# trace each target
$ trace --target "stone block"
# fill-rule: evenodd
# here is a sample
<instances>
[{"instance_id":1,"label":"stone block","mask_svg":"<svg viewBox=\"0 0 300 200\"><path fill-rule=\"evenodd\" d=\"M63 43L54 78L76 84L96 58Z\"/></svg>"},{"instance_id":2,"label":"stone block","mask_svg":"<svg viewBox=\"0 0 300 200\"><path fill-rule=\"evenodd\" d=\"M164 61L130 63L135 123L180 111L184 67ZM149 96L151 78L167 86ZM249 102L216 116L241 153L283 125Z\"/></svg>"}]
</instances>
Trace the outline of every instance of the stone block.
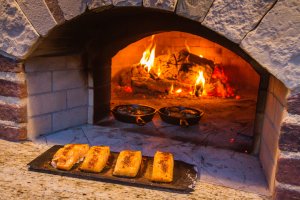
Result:
<instances>
[{"instance_id":1,"label":"stone block","mask_svg":"<svg viewBox=\"0 0 300 200\"><path fill-rule=\"evenodd\" d=\"M18 62L12 59L8 58L5 57L0 55L0 71L3 72L12 72L16 73L23 72L23 65L22 63L18 63Z\"/></svg>"},{"instance_id":2,"label":"stone block","mask_svg":"<svg viewBox=\"0 0 300 200\"><path fill-rule=\"evenodd\" d=\"M17 2L24 13L37 32L41 35L44 36L54 27L55 27L57 23L53 17L44 0L17 0Z\"/></svg>"},{"instance_id":3,"label":"stone block","mask_svg":"<svg viewBox=\"0 0 300 200\"><path fill-rule=\"evenodd\" d=\"M273 95L273 94L268 92L267 95L267 99L265 113L269 118L271 122L274 122L275 114L275 99Z\"/></svg>"},{"instance_id":4,"label":"stone block","mask_svg":"<svg viewBox=\"0 0 300 200\"><path fill-rule=\"evenodd\" d=\"M286 87L292 90L298 88L300 84L299 79L299 55L300 51L298 47L300 46L300 37L299 33L300 27L300 19L299 0L290 0L288 1L278 1L270 11L265 16L259 24L256 29L248 33L241 43L241 48L245 50L248 54L264 67L277 78L283 82ZM254 2L253 0L248 2Z\"/></svg>"},{"instance_id":5,"label":"stone block","mask_svg":"<svg viewBox=\"0 0 300 200\"><path fill-rule=\"evenodd\" d=\"M88 92L88 103L89 101L88 105L90 106L93 106L94 104L94 90L93 89L89 89Z\"/></svg>"},{"instance_id":6,"label":"stone block","mask_svg":"<svg viewBox=\"0 0 300 200\"><path fill-rule=\"evenodd\" d=\"M300 93L293 93L289 95L287 99L287 109L288 113L296 115L300 115Z\"/></svg>"},{"instance_id":7,"label":"stone block","mask_svg":"<svg viewBox=\"0 0 300 200\"><path fill-rule=\"evenodd\" d=\"M260 21L272 6L276 0L260 1L250 1L244 0L240 1L230 0L215 0L210 8L208 13L202 23L205 26L211 29L224 36L235 43L239 44L249 31L251 31Z\"/></svg>"},{"instance_id":8,"label":"stone block","mask_svg":"<svg viewBox=\"0 0 300 200\"><path fill-rule=\"evenodd\" d=\"M265 175L268 183L269 189L272 191L274 187L275 181L275 176L276 162L272 159L271 158L270 151L267 147L267 145L261 145L259 156L263 169Z\"/></svg>"},{"instance_id":9,"label":"stone block","mask_svg":"<svg viewBox=\"0 0 300 200\"><path fill-rule=\"evenodd\" d=\"M1 103L0 104L0 120L7 121L15 122L18 123L22 123L27 122L27 111L26 106L22 105L7 104Z\"/></svg>"},{"instance_id":10,"label":"stone block","mask_svg":"<svg viewBox=\"0 0 300 200\"><path fill-rule=\"evenodd\" d=\"M202 22L206 15L208 11L212 4L213 0L204 0L200 1L196 0L178 0L177 6L176 9L176 14L196 21Z\"/></svg>"},{"instance_id":11,"label":"stone block","mask_svg":"<svg viewBox=\"0 0 300 200\"><path fill-rule=\"evenodd\" d=\"M86 105L88 104L88 92L87 88L79 88L77 89L68 90L67 93L67 107L70 108Z\"/></svg>"},{"instance_id":12,"label":"stone block","mask_svg":"<svg viewBox=\"0 0 300 200\"><path fill-rule=\"evenodd\" d=\"M281 151L300 152L300 126L299 124L295 124L283 123L281 127L281 131L279 143L279 148Z\"/></svg>"},{"instance_id":13,"label":"stone block","mask_svg":"<svg viewBox=\"0 0 300 200\"><path fill-rule=\"evenodd\" d=\"M144 7L148 7L152 8L161 9L169 11L173 11L174 12L176 7L177 1L178 0L163 0L165 1L157 0L143 0L143 5Z\"/></svg>"},{"instance_id":14,"label":"stone block","mask_svg":"<svg viewBox=\"0 0 300 200\"><path fill-rule=\"evenodd\" d=\"M66 60L66 68L69 69L82 69L84 67L82 63L82 59L80 54L78 55L73 55L65 56Z\"/></svg>"},{"instance_id":15,"label":"stone block","mask_svg":"<svg viewBox=\"0 0 300 200\"><path fill-rule=\"evenodd\" d=\"M17 82L5 80L0 79L0 94L1 96L5 96L14 97L23 98L27 96L27 92L26 85L24 82Z\"/></svg>"},{"instance_id":16,"label":"stone block","mask_svg":"<svg viewBox=\"0 0 300 200\"><path fill-rule=\"evenodd\" d=\"M275 79L274 82L274 88L273 93L274 95L283 106L286 106L286 101L289 91L283 83L277 79Z\"/></svg>"},{"instance_id":17,"label":"stone block","mask_svg":"<svg viewBox=\"0 0 300 200\"><path fill-rule=\"evenodd\" d=\"M66 70L67 68L67 60L65 56L60 56L56 57L37 57L29 59L25 62L25 72L34 72L45 71L49 71Z\"/></svg>"},{"instance_id":18,"label":"stone block","mask_svg":"<svg viewBox=\"0 0 300 200\"><path fill-rule=\"evenodd\" d=\"M57 71L53 72L53 90L56 91L60 90L71 89L81 87L85 87L86 85L87 79L87 75L83 72L85 71L75 70L66 70L64 71Z\"/></svg>"},{"instance_id":19,"label":"stone block","mask_svg":"<svg viewBox=\"0 0 300 200\"><path fill-rule=\"evenodd\" d=\"M27 90L29 95L37 94L42 93L50 92L52 89L52 76L51 72L35 72L31 73L27 73L26 75L27 83Z\"/></svg>"},{"instance_id":20,"label":"stone block","mask_svg":"<svg viewBox=\"0 0 300 200\"><path fill-rule=\"evenodd\" d=\"M57 23L61 24L62 23L65 21L64 15L62 10L58 4L58 1L56 0L44 0L47 5L47 6L52 14Z\"/></svg>"},{"instance_id":21,"label":"stone block","mask_svg":"<svg viewBox=\"0 0 300 200\"><path fill-rule=\"evenodd\" d=\"M29 118L28 120L27 129L27 134L28 138L33 140L40 135L48 133L51 133L52 129L52 117L50 113L49 115L45 115L39 116L33 118Z\"/></svg>"},{"instance_id":22,"label":"stone block","mask_svg":"<svg viewBox=\"0 0 300 200\"><path fill-rule=\"evenodd\" d=\"M54 113L53 116L53 131L63 130L64 129L75 126L80 125L87 123L88 113L88 108L87 106L85 107L81 107L75 108L68 110L60 112Z\"/></svg>"},{"instance_id":23,"label":"stone block","mask_svg":"<svg viewBox=\"0 0 300 200\"><path fill-rule=\"evenodd\" d=\"M93 124L94 122L93 117L94 119L94 107L93 106L89 106L88 109L88 124Z\"/></svg>"},{"instance_id":24,"label":"stone block","mask_svg":"<svg viewBox=\"0 0 300 200\"><path fill-rule=\"evenodd\" d=\"M266 118L264 121L264 123L262 133L262 140L261 145L266 145L267 147L270 151L270 158L274 160L275 162L278 151L279 133L279 131L277 132L270 121Z\"/></svg>"},{"instance_id":25,"label":"stone block","mask_svg":"<svg viewBox=\"0 0 300 200\"><path fill-rule=\"evenodd\" d=\"M0 11L0 51L2 51L18 58L25 58L28 54L31 48L37 41L39 37L38 33L35 30L25 16L19 7L17 3L13 0L0 0L0 6L1 4Z\"/></svg>"},{"instance_id":26,"label":"stone block","mask_svg":"<svg viewBox=\"0 0 300 200\"><path fill-rule=\"evenodd\" d=\"M88 8L91 10L97 8L99 8L112 5L112 0L90 0L87 4Z\"/></svg>"},{"instance_id":27,"label":"stone block","mask_svg":"<svg viewBox=\"0 0 300 200\"><path fill-rule=\"evenodd\" d=\"M58 4L62 12L65 19L68 20L69 20L85 12L87 5L87 0L57 0L57 4Z\"/></svg>"},{"instance_id":28,"label":"stone block","mask_svg":"<svg viewBox=\"0 0 300 200\"><path fill-rule=\"evenodd\" d=\"M276 180L279 182L287 184L300 186L300 155L298 152L295 156L293 155L288 155L291 153L282 152L278 160L278 167L276 175Z\"/></svg>"},{"instance_id":29,"label":"stone block","mask_svg":"<svg viewBox=\"0 0 300 200\"><path fill-rule=\"evenodd\" d=\"M113 5L116 6L142 6L143 2L143 0L112 0Z\"/></svg>"},{"instance_id":30,"label":"stone block","mask_svg":"<svg viewBox=\"0 0 300 200\"><path fill-rule=\"evenodd\" d=\"M28 108L27 106L28 112L28 116L35 116L44 114L49 113L51 113L59 111L66 109L66 104L67 100L65 91L60 91L62 92L56 92L43 94L39 95L31 96L28 97Z\"/></svg>"},{"instance_id":31,"label":"stone block","mask_svg":"<svg viewBox=\"0 0 300 200\"><path fill-rule=\"evenodd\" d=\"M11 125L0 124L0 138L2 139L14 141L19 141L26 140L27 138L27 128L25 127L9 126Z\"/></svg>"},{"instance_id":32,"label":"stone block","mask_svg":"<svg viewBox=\"0 0 300 200\"><path fill-rule=\"evenodd\" d=\"M274 197L273 199L276 200L299 200L300 198L300 191L299 189L289 185L282 184L278 184L276 187Z\"/></svg>"}]
</instances>

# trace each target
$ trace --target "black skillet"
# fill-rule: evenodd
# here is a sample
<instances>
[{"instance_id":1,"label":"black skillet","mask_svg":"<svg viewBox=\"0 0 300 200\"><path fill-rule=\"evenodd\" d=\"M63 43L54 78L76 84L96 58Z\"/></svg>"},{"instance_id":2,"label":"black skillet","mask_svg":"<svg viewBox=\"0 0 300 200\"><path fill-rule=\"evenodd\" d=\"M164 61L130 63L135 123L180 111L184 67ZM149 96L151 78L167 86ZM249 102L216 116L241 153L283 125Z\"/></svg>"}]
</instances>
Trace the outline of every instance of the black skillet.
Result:
<instances>
[{"instance_id":1,"label":"black skillet","mask_svg":"<svg viewBox=\"0 0 300 200\"><path fill-rule=\"evenodd\" d=\"M179 125L183 127L187 127L191 125L197 124L200 120L204 113L204 112L193 108L178 106L173 106L171 107L166 107L160 108L158 112L160 116L163 121L170 124Z\"/></svg>"},{"instance_id":2,"label":"black skillet","mask_svg":"<svg viewBox=\"0 0 300 200\"><path fill-rule=\"evenodd\" d=\"M156 112L156 109L153 108L148 106L136 104L126 104L124 105L119 105L113 108L111 111L116 119L122 122L129 123L134 123L140 126L142 126L151 121L153 118Z\"/></svg>"}]
</instances>

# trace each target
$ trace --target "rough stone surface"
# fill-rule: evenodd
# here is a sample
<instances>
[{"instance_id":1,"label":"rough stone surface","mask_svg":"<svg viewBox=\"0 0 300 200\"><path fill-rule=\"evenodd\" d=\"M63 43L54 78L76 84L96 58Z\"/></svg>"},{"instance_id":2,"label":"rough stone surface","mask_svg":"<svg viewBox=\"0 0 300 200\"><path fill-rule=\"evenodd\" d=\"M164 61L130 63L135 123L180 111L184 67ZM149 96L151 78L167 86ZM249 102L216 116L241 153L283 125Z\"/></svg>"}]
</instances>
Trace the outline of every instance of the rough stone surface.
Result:
<instances>
[{"instance_id":1,"label":"rough stone surface","mask_svg":"<svg viewBox=\"0 0 300 200\"><path fill-rule=\"evenodd\" d=\"M27 18L34 27L37 32L41 35L45 36L57 23L53 17L44 0L17 0L18 3L20 7L26 16Z\"/></svg>"},{"instance_id":2,"label":"rough stone surface","mask_svg":"<svg viewBox=\"0 0 300 200\"><path fill-rule=\"evenodd\" d=\"M295 114L300 115L300 93L296 94L291 94L287 99L287 111L291 114Z\"/></svg>"},{"instance_id":3,"label":"rough stone surface","mask_svg":"<svg viewBox=\"0 0 300 200\"><path fill-rule=\"evenodd\" d=\"M278 167L276 176L276 180L279 182L287 184L300 186L300 156L292 158L290 158L280 157L278 160Z\"/></svg>"},{"instance_id":4,"label":"rough stone surface","mask_svg":"<svg viewBox=\"0 0 300 200\"><path fill-rule=\"evenodd\" d=\"M279 184L276 188L274 198L272 199L277 200L299 200L300 198L300 189L292 186L283 184Z\"/></svg>"},{"instance_id":5,"label":"rough stone surface","mask_svg":"<svg viewBox=\"0 0 300 200\"><path fill-rule=\"evenodd\" d=\"M4 51L5 53L9 54L18 58L24 58L28 53L32 47L37 41L39 37L37 33L28 21L24 14L19 8L16 2L12 0L0 0L0 6L1 4L0 11L0 51Z\"/></svg>"},{"instance_id":6,"label":"rough stone surface","mask_svg":"<svg viewBox=\"0 0 300 200\"><path fill-rule=\"evenodd\" d=\"M79 106L87 105L88 103L88 93L87 88L78 88L80 89L76 89L68 90L67 93L67 107L69 108L73 108Z\"/></svg>"},{"instance_id":7,"label":"rough stone surface","mask_svg":"<svg viewBox=\"0 0 300 200\"><path fill-rule=\"evenodd\" d=\"M248 34L242 42L241 47L251 56L263 66L271 73L285 84L290 90L300 91L300 67L299 69L300 61L300 36L299 32L300 28L300 17L299 0L290 0L288 1L278 1L263 19L257 28Z\"/></svg>"},{"instance_id":8,"label":"rough stone surface","mask_svg":"<svg viewBox=\"0 0 300 200\"><path fill-rule=\"evenodd\" d=\"M107 6L112 5L112 1L110 0L89 0L87 3L88 8L91 9L99 8Z\"/></svg>"},{"instance_id":9,"label":"rough stone surface","mask_svg":"<svg viewBox=\"0 0 300 200\"><path fill-rule=\"evenodd\" d=\"M3 96L17 97L22 98L27 96L26 84L22 82L22 83L5 80L0 79L0 95Z\"/></svg>"},{"instance_id":10,"label":"rough stone surface","mask_svg":"<svg viewBox=\"0 0 300 200\"><path fill-rule=\"evenodd\" d=\"M86 10L87 4L87 0L57 0L60 7L63 13L65 19L68 20L69 20L81 14Z\"/></svg>"},{"instance_id":11,"label":"rough stone surface","mask_svg":"<svg viewBox=\"0 0 300 200\"><path fill-rule=\"evenodd\" d=\"M27 121L27 110L25 106L17 105L12 105L8 104L0 103L0 120L7 121L9 121L19 123L23 123Z\"/></svg>"},{"instance_id":12,"label":"rough stone surface","mask_svg":"<svg viewBox=\"0 0 300 200\"><path fill-rule=\"evenodd\" d=\"M203 1L195 0L178 0L176 11L177 14L181 16L183 16L196 21L202 22L206 15L213 1L214 0L201 0Z\"/></svg>"},{"instance_id":13,"label":"rough stone surface","mask_svg":"<svg viewBox=\"0 0 300 200\"><path fill-rule=\"evenodd\" d=\"M113 5L116 6L142 6L143 2L142 0L112 0Z\"/></svg>"},{"instance_id":14,"label":"rough stone surface","mask_svg":"<svg viewBox=\"0 0 300 200\"><path fill-rule=\"evenodd\" d=\"M17 127L1 124L0 125L0 138L2 139L14 141L19 141L27 139L27 129L24 127Z\"/></svg>"},{"instance_id":15,"label":"rough stone surface","mask_svg":"<svg viewBox=\"0 0 300 200\"><path fill-rule=\"evenodd\" d=\"M0 55L0 71L3 72L13 72L18 73L23 71L23 64L21 63L17 63L16 61L9 58L4 57Z\"/></svg>"},{"instance_id":16,"label":"rough stone surface","mask_svg":"<svg viewBox=\"0 0 300 200\"><path fill-rule=\"evenodd\" d=\"M156 8L165 10L170 11L175 11L176 6L177 2L177 0L143 0L143 6L146 7Z\"/></svg>"},{"instance_id":17,"label":"rough stone surface","mask_svg":"<svg viewBox=\"0 0 300 200\"><path fill-rule=\"evenodd\" d=\"M47 5L53 16L57 23L63 23L65 20L64 15L62 10L58 4L58 0L45 0L45 2Z\"/></svg>"},{"instance_id":18,"label":"rough stone surface","mask_svg":"<svg viewBox=\"0 0 300 200\"><path fill-rule=\"evenodd\" d=\"M279 143L279 149L283 151L298 152L300 152L300 125L291 124L283 123L281 129L281 133Z\"/></svg>"},{"instance_id":19,"label":"rough stone surface","mask_svg":"<svg viewBox=\"0 0 300 200\"><path fill-rule=\"evenodd\" d=\"M207 15L204 20L202 24L207 27L215 31L224 36L235 43L239 43L243 39L245 35L255 27L264 15L271 7L276 0L242 0L238 1L234 0L215 0Z\"/></svg>"}]
</instances>

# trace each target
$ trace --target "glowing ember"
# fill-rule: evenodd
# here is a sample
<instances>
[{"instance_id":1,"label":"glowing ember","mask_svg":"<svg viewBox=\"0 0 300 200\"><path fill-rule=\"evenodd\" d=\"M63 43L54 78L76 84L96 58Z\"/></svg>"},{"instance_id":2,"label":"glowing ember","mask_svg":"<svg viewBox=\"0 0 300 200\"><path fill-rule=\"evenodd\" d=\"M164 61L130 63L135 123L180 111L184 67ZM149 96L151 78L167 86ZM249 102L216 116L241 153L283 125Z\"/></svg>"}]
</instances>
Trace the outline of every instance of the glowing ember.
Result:
<instances>
[{"instance_id":1,"label":"glowing ember","mask_svg":"<svg viewBox=\"0 0 300 200\"><path fill-rule=\"evenodd\" d=\"M233 139L232 137L230 140L230 143L234 143L235 141L234 137Z\"/></svg>"},{"instance_id":2,"label":"glowing ember","mask_svg":"<svg viewBox=\"0 0 300 200\"><path fill-rule=\"evenodd\" d=\"M128 93L132 93L133 91L131 87L127 86L125 86L124 89L124 91Z\"/></svg>"},{"instance_id":3,"label":"glowing ember","mask_svg":"<svg viewBox=\"0 0 300 200\"><path fill-rule=\"evenodd\" d=\"M147 49L143 52L143 55L140 61L140 64L144 66L148 73L149 73L154 64L155 56L155 50L156 46L153 41L154 39L154 34L151 39L151 43Z\"/></svg>"},{"instance_id":4,"label":"glowing ember","mask_svg":"<svg viewBox=\"0 0 300 200\"><path fill-rule=\"evenodd\" d=\"M187 43L187 40L185 40L185 46L188 52L191 52L190 48Z\"/></svg>"},{"instance_id":5,"label":"glowing ember","mask_svg":"<svg viewBox=\"0 0 300 200\"><path fill-rule=\"evenodd\" d=\"M173 94L174 88L173 84L172 84L169 91L169 94Z\"/></svg>"},{"instance_id":6,"label":"glowing ember","mask_svg":"<svg viewBox=\"0 0 300 200\"><path fill-rule=\"evenodd\" d=\"M203 58L203 55L199 55L199 57Z\"/></svg>"}]
</instances>

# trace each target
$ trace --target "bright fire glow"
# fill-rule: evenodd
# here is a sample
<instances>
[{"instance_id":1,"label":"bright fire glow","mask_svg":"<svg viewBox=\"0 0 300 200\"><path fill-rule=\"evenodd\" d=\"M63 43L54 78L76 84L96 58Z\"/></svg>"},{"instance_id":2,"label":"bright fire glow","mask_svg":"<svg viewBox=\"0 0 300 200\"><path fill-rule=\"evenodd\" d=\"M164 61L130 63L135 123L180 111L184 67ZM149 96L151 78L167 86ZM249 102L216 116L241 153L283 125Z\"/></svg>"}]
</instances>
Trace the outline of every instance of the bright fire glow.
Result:
<instances>
[{"instance_id":1,"label":"bright fire glow","mask_svg":"<svg viewBox=\"0 0 300 200\"><path fill-rule=\"evenodd\" d=\"M144 66L148 73L149 73L154 64L155 56L155 50L156 46L153 41L154 39L154 34L151 39L151 43L149 47L143 52L143 55L140 61L140 64Z\"/></svg>"},{"instance_id":2,"label":"bright fire glow","mask_svg":"<svg viewBox=\"0 0 300 200\"><path fill-rule=\"evenodd\" d=\"M172 84L169 91L169 94L173 94L174 88L173 84Z\"/></svg>"},{"instance_id":3,"label":"bright fire glow","mask_svg":"<svg viewBox=\"0 0 300 200\"><path fill-rule=\"evenodd\" d=\"M182 92L182 89L180 88L176 90L176 91L174 92L178 94Z\"/></svg>"},{"instance_id":4,"label":"bright fire glow","mask_svg":"<svg viewBox=\"0 0 300 200\"><path fill-rule=\"evenodd\" d=\"M202 84L203 89L205 85L205 79L203 74L203 70L202 72L200 69L199 74L196 81L195 86L196 86L200 84Z\"/></svg>"},{"instance_id":5,"label":"bright fire glow","mask_svg":"<svg viewBox=\"0 0 300 200\"><path fill-rule=\"evenodd\" d=\"M203 55L199 55L199 57L203 58Z\"/></svg>"},{"instance_id":6,"label":"bright fire glow","mask_svg":"<svg viewBox=\"0 0 300 200\"><path fill-rule=\"evenodd\" d=\"M191 52L190 49L189 45L187 44L187 40L185 40L185 46L188 52Z\"/></svg>"},{"instance_id":7,"label":"bright fire glow","mask_svg":"<svg viewBox=\"0 0 300 200\"><path fill-rule=\"evenodd\" d=\"M157 76L160 77L161 73L161 71L160 64L158 67Z\"/></svg>"}]
</instances>

